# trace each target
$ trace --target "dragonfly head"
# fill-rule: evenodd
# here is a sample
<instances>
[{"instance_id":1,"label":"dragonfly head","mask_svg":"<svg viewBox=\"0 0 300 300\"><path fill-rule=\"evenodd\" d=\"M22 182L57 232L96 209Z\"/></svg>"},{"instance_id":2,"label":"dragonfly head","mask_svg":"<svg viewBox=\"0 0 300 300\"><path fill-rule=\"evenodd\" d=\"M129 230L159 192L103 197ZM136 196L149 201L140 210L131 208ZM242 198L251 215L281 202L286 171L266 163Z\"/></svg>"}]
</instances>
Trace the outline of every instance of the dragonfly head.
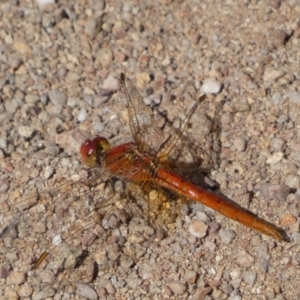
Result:
<instances>
[{"instance_id":1,"label":"dragonfly head","mask_svg":"<svg viewBox=\"0 0 300 300\"><path fill-rule=\"evenodd\" d=\"M97 137L91 140L88 139L82 144L80 149L82 160L86 165L90 167L94 167L98 165L100 165L100 157L107 153L110 149L110 145L107 139L103 137Z\"/></svg>"}]
</instances>

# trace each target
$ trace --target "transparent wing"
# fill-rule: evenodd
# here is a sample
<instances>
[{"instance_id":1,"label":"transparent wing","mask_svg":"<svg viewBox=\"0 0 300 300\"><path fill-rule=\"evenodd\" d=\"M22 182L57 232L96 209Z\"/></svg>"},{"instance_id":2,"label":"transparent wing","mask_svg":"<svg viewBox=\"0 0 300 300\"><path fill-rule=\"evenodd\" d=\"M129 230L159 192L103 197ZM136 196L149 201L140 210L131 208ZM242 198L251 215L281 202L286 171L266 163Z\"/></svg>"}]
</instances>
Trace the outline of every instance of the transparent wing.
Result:
<instances>
[{"instance_id":1,"label":"transparent wing","mask_svg":"<svg viewBox=\"0 0 300 300\"><path fill-rule=\"evenodd\" d=\"M145 104L142 97L132 81L127 78L122 72L121 74L120 81L127 100L128 106L129 122L130 126L135 142L140 145L142 149L155 149L164 141L164 137L162 131L158 126L154 118L152 110Z\"/></svg>"}]
</instances>

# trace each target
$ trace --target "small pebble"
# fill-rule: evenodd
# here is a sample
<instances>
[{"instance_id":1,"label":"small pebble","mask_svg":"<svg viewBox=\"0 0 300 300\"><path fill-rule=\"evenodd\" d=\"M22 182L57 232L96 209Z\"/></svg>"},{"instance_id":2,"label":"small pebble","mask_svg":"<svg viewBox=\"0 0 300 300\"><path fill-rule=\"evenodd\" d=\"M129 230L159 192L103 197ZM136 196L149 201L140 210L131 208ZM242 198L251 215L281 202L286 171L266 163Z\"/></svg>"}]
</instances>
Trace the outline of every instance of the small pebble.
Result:
<instances>
[{"instance_id":1,"label":"small pebble","mask_svg":"<svg viewBox=\"0 0 300 300\"><path fill-rule=\"evenodd\" d=\"M237 101L239 102L234 102L234 107L237 113L238 112L246 112L250 111L250 104L249 106L248 102L244 101Z\"/></svg>"},{"instance_id":2,"label":"small pebble","mask_svg":"<svg viewBox=\"0 0 300 300\"><path fill-rule=\"evenodd\" d=\"M103 82L102 87L104 90L115 91L119 89L120 87L119 80L113 76L108 76Z\"/></svg>"},{"instance_id":3,"label":"small pebble","mask_svg":"<svg viewBox=\"0 0 300 300\"><path fill-rule=\"evenodd\" d=\"M76 285L76 294L77 294L83 297L93 300L97 300L98 298L98 296L96 292L91 285L88 284L83 282L78 282Z\"/></svg>"},{"instance_id":4,"label":"small pebble","mask_svg":"<svg viewBox=\"0 0 300 300\"><path fill-rule=\"evenodd\" d=\"M138 73L136 77L136 84L138 89L143 90L146 88L150 81L150 77L148 73Z\"/></svg>"},{"instance_id":5,"label":"small pebble","mask_svg":"<svg viewBox=\"0 0 300 300\"><path fill-rule=\"evenodd\" d=\"M185 293L186 289L186 285L176 281L174 281L168 284L169 287L175 295L183 295Z\"/></svg>"},{"instance_id":6,"label":"small pebble","mask_svg":"<svg viewBox=\"0 0 300 300\"><path fill-rule=\"evenodd\" d=\"M240 266L244 267L248 267L252 266L254 262L254 258L244 250L240 251L239 251L236 256L236 261Z\"/></svg>"},{"instance_id":7,"label":"small pebble","mask_svg":"<svg viewBox=\"0 0 300 300\"><path fill-rule=\"evenodd\" d=\"M184 279L190 284L194 284L196 281L197 277L197 273L194 271L190 270L186 270L185 272Z\"/></svg>"},{"instance_id":8,"label":"small pebble","mask_svg":"<svg viewBox=\"0 0 300 300\"><path fill-rule=\"evenodd\" d=\"M8 284L16 284L20 285L24 283L26 279L26 274L24 272L17 271L10 273L10 274L7 279Z\"/></svg>"},{"instance_id":9,"label":"small pebble","mask_svg":"<svg viewBox=\"0 0 300 300\"><path fill-rule=\"evenodd\" d=\"M85 108L81 108L81 109L78 114L77 118L79 122L82 122L86 120L87 114L87 110Z\"/></svg>"},{"instance_id":10,"label":"small pebble","mask_svg":"<svg viewBox=\"0 0 300 300\"><path fill-rule=\"evenodd\" d=\"M34 132L34 129L26 126L20 126L18 130L18 132L20 135L21 136L26 138L30 138Z\"/></svg>"},{"instance_id":11,"label":"small pebble","mask_svg":"<svg viewBox=\"0 0 300 300\"><path fill-rule=\"evenodd\" d=\"M283 152L277 152L273 154L268 157L266 161L267 164L275 164L281 161L284 155Z\"/></svg>"},{"instance_id":12,"label":"small pebble","mask_svg":"<svg viewBox=\"0 0 300 300\"><path fill-rule=\"evenodd\" d=\"M29 297L33 292L33 288L28 284L27 283L23 284L20 288L19 293L19 295L24 298L29 298Z\"/></svg>"},{"instance_id":13,"label":"small pebble","mask_svg":"<svg viewBox=\"0 0 300 300\"><path fill-rule=\"evenodd\" d=\"M267 199L265 200L269 200L273 199L281 202L286 201L287 198L289 194L290 190L289 186L285 185L278 185L266 183L262 184L261 183L260 189L261 195Z\"/></svg>"},{"instance_id":14,"label":"small pebble","mask_svg":"<svg viewBox=\"0 0 300 300\"><path fill-rule=\"evenodd\" d=\"M4 151L7 147L7 139L2 137L0 137L0 149L4 149Z\"/></svg>"},{"instance_id":15,"label":"small pebble","mask_svg":"<svg viewBox=\"0 0 300 300\"><path fill-rule=\"evenodd\" d=\"M298 104L300 103L300 92L292 90L288 92L287 95L288 99L293 103Z\"/></svg>"},{"instance_id":16,"label":"small pebble","mask_svg":"<svg viewBox=\"0 0 300 300\"><path fill-rule=\"evenodd\" d=\"M25 102L27 103L36 104L40 99L41 98L37 95L27 94L25 97Z\"/></svg>"},{"instance_id":17,"label":"small pebble","mask_svg":"<svg viewBox=\"0 0 300 300\"><path fill-rule=\"evenodd\" d=\"M251 287L253 286L257 276L256 272L252 271L248 271L244 273L243 277L243 281L245 282Z\"/></svg>"},{"instance_id":18,"label":"small pebble","mask_svg":"<svg viewBox=\"0 0 300 300\"><path fill-rule=\"evenodd\" d=\"M217 94L221 91L222 85L222 84L215 79L213 78L207 78L203 83L201 87L201 89L202 93L207 94Z\"/></svg>"},{"instance_id":19,"label":"small pebble","mask_svg":"<svg viewBox=\"0 0 300 300\"><path fill-rule=\"evenodd\" d=\"M242 137L236 137L233 142L233 143L236 148L238 152L242 152L245 151L246 147L246 140Z\"/></svg>"},{"instance_id":20,"label":"small pebble","mask_svg":"<svg viewBox=\"0 0 300 300\"><path fill-rule=\"evenodd\" d=\"M50 166L46 166L44 173L44 177L45 179L49 179L53 174L54 172L54 168Z\"/></svg>"},{"instance_id":21,"label":"small pebble","mask_svg":"<svg viewBox=\"0 0 300 300\"><path fill-rule=\"evenodd\" d=\"M276 137L272 139L271 142L271 149L274 151L279 151L283 149L285 143L284 142L281 138L276 138Z\"/></svg>"},{"instance_id":22,"label":"small pebble","mask_svg":"<svg viewBox=\"0 0 300 300\"><path fill-rule=\"evenodd\" d=\"M92 18L86 22L85 29L85 33L92 39L94 39L98 34L101 30L102 23L100 18Z\"/></svg>"},{"instance_id":23,"label":"small pebble","mask_svg":"<svg viewBox=\"0 0 300 300\"><path fill-rule=\"evenodd\" d=\"M284 76L286 73L285 71L281 70L274 69L274 68L269 66L267 67L266 68L263 77L264 82L273 82Z\"/></svg>"},{"instance_id":24,"label":"small pebble","mask_svg":"<svg viewBox=\"0 0 300 300\"><path fill-rule=\"evenodd\" d=\"M36 0L36 1L39 7L40 5L41 9L42 7L48 4L54 4L55 2L55 0Z\"/></svg>"},{"instance_id":25,"label":"small pebble","mask_svg":"<svg viewBox=\"0 0 300 300\"><path fill-rule=\"evenodd\" d=\"M221 239L222 243L223 243L227 245L229 245L235 237L236 235L234 231L230 229L219 230L219 235Z\"/></svg>"},{"instance_id":26,"label":"small pebble","mask_svg":"<svg viewBox=\"0 0 300 300\"><path fill-rule=\"evenodd\" d=\"M67 96L62 92L58 90L51 90L48 95L51 102L55 105L64 106L67 102Z\"/></svg>"},{"instance_id":27,"label":"small pebble","mask_svg":"<svg viewBox=\"0 0 300 300\"><path fill-rule=\"evenodd\" d=\"M109 67L112 63L113 59L113 53L110 48L102 48L97 52L96 56L95 65L97 68L105 68Z\"/></svg>"},{"instance_id":28,"label":"small pebble","mask_svg":"<svg viewBox=\"0 0 300 300\"><path fill-rule=\"evenodd\" d=\"M294 215L290 214L284 214L281 220L281 225L284 226L289 226L293 225L297 222L297 218Z\"/></svg>"},{"instance_id":29,"label":"small pebble","mask_svg":"<svg viewBox=\"0 0 300 300\"><path fill-rule=\"evenodd\" d=\"M189 226L189 230L190 234L196 237L201 238L205 236L207 231L208 227L205 223L200 220L196 219L193 219Z\"/></svg>"},{"instance_id":30,"label":"small pebble","mask_svg":"<svg viewBox=\"0 0 300 300\"><path fill-rule=\"evenodd\" d=\"M288 37L286 33L285 32L281 30L276 29L272 31L269 37L274 48L278 48L284 45Z\"/></svg>"}]
</instances>

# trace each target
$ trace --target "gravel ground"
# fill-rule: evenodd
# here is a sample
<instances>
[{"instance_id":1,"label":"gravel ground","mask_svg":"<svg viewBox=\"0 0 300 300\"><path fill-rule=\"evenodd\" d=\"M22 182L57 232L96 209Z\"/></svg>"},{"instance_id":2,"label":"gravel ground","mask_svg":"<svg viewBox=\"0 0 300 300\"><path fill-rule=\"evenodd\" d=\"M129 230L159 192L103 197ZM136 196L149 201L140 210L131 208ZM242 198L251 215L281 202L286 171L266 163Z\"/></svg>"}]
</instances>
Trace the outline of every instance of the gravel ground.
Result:
<instances>
[{"instance_id":1,"label":"gravel ground","mask_svg":"<svg viewBox=\"0 0 300 300\"><path fill-rule=\"evenodd\" d=\"M1 262L0 298L5 299L161 299L300 299L299 208L300 198L299 188L300 138L298 131L300 124L299 58L300 34L300 4L298 0L240 1L178 1L162 0L150 5L142 1L59 1L55 4L40 7L34 0L9 0L0 2L0 187L1 223L13 216L12 226L0 243ZM219 131L220 151L209 154L218 157L219 163L209 172L209 178L218 183L222 193L267 220L285 229L292 242L276 242L224 217L210 209L192 203L180 205L180 215L165 234L149 224L136 207L136 214L131 215L121 208L108 216L82 237L74 228L71 248L59 247L36 271L32 266L41 253L50 247L52 238L59 239L58 232L67 232L68 226L87 214L95 195L105 198L105 185L101 184L88 191L84 186L68 189L71 185L58 179L88 176L86 170L81 168L78 148L82 139L78 132L87 132L92 136L100 133L109 138L120 137L127 132L121 117L125 107L124 97L120 96L118 79L122 71L133 80L149 104L176 125L184 118L191 104L203 92L209 94L205 110L212 111ZM38 199L21 196L34 188L42 189L54 185L52 196L44 194L46 202L18 215L7 212L7 203L14 204L25 198L25 207ZM78 263L76 257L86 257ZM66 262L65 256L75 258Z\"/></svg>"}]
</instances>

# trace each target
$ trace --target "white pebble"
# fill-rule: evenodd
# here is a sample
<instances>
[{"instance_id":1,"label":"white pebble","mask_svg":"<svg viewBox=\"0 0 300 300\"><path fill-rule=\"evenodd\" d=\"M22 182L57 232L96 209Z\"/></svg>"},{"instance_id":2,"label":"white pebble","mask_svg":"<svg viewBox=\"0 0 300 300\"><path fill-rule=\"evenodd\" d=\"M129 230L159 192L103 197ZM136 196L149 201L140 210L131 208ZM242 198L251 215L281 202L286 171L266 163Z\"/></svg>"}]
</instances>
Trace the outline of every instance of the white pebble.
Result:
<instances>
[{"instance_id":1,"label":"white pebble","mask_svg":"<svg viewBox=\"0 0 300 300\"><path fill-rule=\"evenodd\" d=\"M85 121L85 120L87 116L87 112L85 108L83 108L79 111L78 116L77 118L79 122L81 122Z\"/></svg>"},{"instance_id":2,"label":"white pebble","mask_svg":"<svg viewBox=\"0 0 300 300\"><path fill-rule=\"evenodd\" d=\"M62 240L60 235L55 235L52 239L52 244L56 246L60 244L61 244Z\"/></svg>"},{"instance_id":3,"label":"white pebble","mask_svg":"<svg viewBox=\"0 0 300 300\"><path fill-rule=\"evenodd\" d=\"M102 132L103 131L105 126L104 125L102 122L96 122L94 125L94 129L98 132Z\"/></svg>"},{"instance_id":4,"label":"white pebble","mask_svg":"<svg viewBox=\"0 0 300 300\"><path fill-rule=\"evenodd\" d=\"M52 175L54 171L54 168L50 167L52 166L47 166L45 169L44 173L44 177L45 179L49 179Z\"/></svg>"},{"instance_id":5,"label":"white pebble","mask_svg":"<svg viewBox=\"0 0 300 300\"><path fill-rule=\"evenodd\" d=\"M269 164L273 164L277 163L281 161L283 157L283 153L281 152L277 152L268 157L266 163Z\"/></svg>"},{"instance_id":6,"label":"white pebble","mask_svg":"<svg viewBox=\"0 0 300 300\"><path fill-rule=\"evenodd\" d=\"M203 84L201 88L201 91L206 94L216 94L220 92L222 86L220 82L213 78L209 78L205 80L204 80Z\"/></svg>"},{"instance_id":7,"label":"white pebble","mask_svg":"<svg viewBox=\"0 0 300 300\"><path fill-rule=\"evenodd\" d=\"M55 0L36 0L36 1L38 5L38 6L42 8L44 6L48 4L54 4L55 2Z\"/></svg>"}]
</instances>

